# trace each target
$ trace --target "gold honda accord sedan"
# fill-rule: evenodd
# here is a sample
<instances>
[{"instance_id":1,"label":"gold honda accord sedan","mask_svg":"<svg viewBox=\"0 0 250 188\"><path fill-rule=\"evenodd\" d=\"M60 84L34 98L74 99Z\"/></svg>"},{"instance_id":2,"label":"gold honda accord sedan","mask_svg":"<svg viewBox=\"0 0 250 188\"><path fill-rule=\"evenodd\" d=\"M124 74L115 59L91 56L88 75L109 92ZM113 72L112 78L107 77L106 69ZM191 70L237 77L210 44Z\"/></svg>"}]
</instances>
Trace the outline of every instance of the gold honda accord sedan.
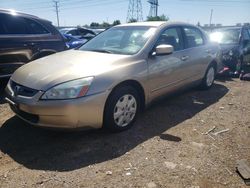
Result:
<instances>
[{"instance_id":1,"label":"gold honda accord sedan","mask_svg":"<svg viewBox=\"0 0 250 188\"><path fill-rule=\"evenodd\" d=\"M198 85L206 90L213 85L216 74L221 67L219 60L221 54L218 45L210 42L206 34L199 28L192 25L178 22L140 22L115 26L103 32L79 48L55 54L36 60L21 67L13 74L6 88L6 99L17 116L31 124L43 127L71 129L72 128L99 128L104 127L112 131L121 131L127 129L133 125L140 110L146 107L154 100L164 95L184 87Z\"/></svg>"}]
</instances>

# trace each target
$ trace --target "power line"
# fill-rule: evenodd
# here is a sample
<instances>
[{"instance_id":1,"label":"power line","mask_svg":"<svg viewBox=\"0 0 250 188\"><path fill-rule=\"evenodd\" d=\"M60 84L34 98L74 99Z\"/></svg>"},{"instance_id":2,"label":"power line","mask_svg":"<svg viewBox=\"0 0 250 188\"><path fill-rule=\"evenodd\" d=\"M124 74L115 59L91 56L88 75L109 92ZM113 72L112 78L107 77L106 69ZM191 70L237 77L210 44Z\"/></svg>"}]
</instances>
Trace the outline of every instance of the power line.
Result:
<instances>
[{"instance_id":1,"label":"power line","mask_svg":"<svg viewBox=\"0 0 250 188\"><path fill-rule=\"evenodd\" d=\"M98 2L100 3L94 2L94 4L92 4L92 2L89 4L84 3L86 4L73 5L75 4L67 5L68 6L63 5L61 5L65 7L61 8L61 10L76 9L81 8L85 8L94 6L107 5L113 4L111 5L122 3L128 1L126 0L102 0L105 2Z\"/></svg>"},{"instance_id":2,"label":"power line","mask_svg":"<svg viewBox=\"0 0 250 188\"><path fill-rule=\"evenodd\" d=\"M141 0L129 0L129 3L127 15L127 22L131 21L132 20L139 21L143 21L142 5Z\"/></svg>"},{"instance_id":3,"label":"power line","mask_svg":"<svg viewBox=\"0 0 250 188\"><path fill-rule=\"evenodd\" d=\"M59 21L59 1L57 0L53 0L56 13L57 18L57 22L58 28L60 24Z\"/></svg>"},{"instance_id":4,"label":"power line","mask_svg":"<svg viewBox=\"0 0 250 188\"><path fill-rule=\"evenodd\" d=\"M149 15L147 16L152 17L157 17L158 15L158 9L159 3L158 5L158 0L148 0L149 5L150 3L150 8Z\"/></svg>"},{"instance_id":5,"label":"power line","mask_svg":"<svg viewBox=\"0 0 250 188\"><path fill-rule=\"evenodd\" d=\"M213 14L213 9L211 9L210 19L210 23L209 21L210 24L210 28L211 27Z\"/></svg>"}]
</instances>

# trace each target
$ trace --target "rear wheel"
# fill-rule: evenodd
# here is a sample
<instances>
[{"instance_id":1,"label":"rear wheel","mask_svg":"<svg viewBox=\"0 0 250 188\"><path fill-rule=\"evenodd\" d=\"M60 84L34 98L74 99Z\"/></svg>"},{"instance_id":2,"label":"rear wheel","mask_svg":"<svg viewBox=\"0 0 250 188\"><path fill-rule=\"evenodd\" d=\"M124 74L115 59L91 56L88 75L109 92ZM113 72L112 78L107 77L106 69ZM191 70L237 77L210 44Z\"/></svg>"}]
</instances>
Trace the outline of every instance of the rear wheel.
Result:
<instances>
[{"instance_id":1,"label":"rear wheel","mask_svg":"<svg viewBox=\"0 0 250 188\"><path fill-rule=\"evenodd\" d=\"M111 95L108 100L105 107L104 120L104 127L112 131L113 132L117 132L125 130L131 127L135 121L136 118L139 111L140 105L140 100L139 96L137 92L133 87L129 86L123 86L118 88L111 94Z\"/></svg>"},{"instance_id":2,"label":"rear wheel","mask_svg":"<svg viewBox=\"0 0 250 188\"><path fill-rule=\"evenodd\" d=\"M214 82L216 73L216 70L214 65L210 65L207 70L205 75L200 86L201 89L207 89L211 88Z\"/></svg>"}]
</instances>

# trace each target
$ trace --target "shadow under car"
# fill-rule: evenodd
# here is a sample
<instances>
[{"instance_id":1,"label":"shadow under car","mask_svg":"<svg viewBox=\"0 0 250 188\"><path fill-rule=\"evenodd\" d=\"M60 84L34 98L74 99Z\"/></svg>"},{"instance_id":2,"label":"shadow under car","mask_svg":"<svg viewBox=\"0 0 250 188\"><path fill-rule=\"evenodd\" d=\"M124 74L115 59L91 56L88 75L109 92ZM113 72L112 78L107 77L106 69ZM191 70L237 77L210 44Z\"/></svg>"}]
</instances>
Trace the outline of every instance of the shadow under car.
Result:
<instances>
[{"instance_id":1,"label":"shadow under car","mask_svg":"<svg viewBox=\"0 0 250 188\"><path fill-rule=\"evenodd\" d=\"M30 169L34 169L54 171L69 171L110 160L121 156L128 152L137 146L153 137L158 136L164 140L174 142L181 142L182 139L176 135L165 134L164 132L171 128L192 117L201 111L220 100L228 91L226 87L216 83L209 91L197 91L195 90L187 91L181 94L163 99L153 105L139 116L134 126L130 129L124 132L114 134L106 132L102 130L95 130L79 132L58 132L45 130L28 125L26 123L15 116L5 122L0 129L0 150L4 153L8 154L14 160L18 163Z\"/></svg>"}]
</instances>

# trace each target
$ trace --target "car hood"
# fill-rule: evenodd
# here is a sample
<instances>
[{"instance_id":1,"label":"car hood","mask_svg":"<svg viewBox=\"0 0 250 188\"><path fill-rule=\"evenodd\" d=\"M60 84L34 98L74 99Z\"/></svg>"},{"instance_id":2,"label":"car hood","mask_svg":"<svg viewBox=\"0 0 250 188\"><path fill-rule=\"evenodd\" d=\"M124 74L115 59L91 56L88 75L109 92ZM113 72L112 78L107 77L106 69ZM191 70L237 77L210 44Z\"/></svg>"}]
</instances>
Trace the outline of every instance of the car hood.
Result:
<instances>
[{"instance_id":1,"label":"car hood","mask_svg":"<svg viewBox=\"0 0 250 188\"><path fill-rule=\"evenodd\" d=\"M66 51L58 53L36 60L25 65L21 67L12 75L11 79L19 84L33 89L40 90L44 91L58 84L68 81L80 78L92 76L96 76L106 72L110 71L125 65L121 62L128 62L127 59L131 56L124 55L110 54L94 52L87 51L71 50Z\"/></svg>"}]
</instances>

